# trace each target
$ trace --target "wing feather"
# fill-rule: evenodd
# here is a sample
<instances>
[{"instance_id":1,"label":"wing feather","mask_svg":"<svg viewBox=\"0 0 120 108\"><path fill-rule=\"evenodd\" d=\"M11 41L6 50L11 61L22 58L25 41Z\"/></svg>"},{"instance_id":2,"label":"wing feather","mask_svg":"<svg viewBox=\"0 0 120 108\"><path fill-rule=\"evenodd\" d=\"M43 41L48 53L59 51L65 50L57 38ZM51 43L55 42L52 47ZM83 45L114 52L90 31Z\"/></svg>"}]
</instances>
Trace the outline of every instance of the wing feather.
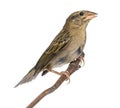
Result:
<instances>
[{"instance_id":1,"label":"wing feather","mask_svg":"<svg viewBox=\"0 0 120 108\"><path fill-rule=\"evenodd\" d=\"M61 31L58 35L56 38L55 36L55 38L50 45L42 55L38 61L35 67L36 69L40 69L41 70L48 65L51 60L56 56L57 56L58 53L62 50L69 44L71 40L71 35L70 37L69 32L65 31Z\"/></svg>"}]
</instances>

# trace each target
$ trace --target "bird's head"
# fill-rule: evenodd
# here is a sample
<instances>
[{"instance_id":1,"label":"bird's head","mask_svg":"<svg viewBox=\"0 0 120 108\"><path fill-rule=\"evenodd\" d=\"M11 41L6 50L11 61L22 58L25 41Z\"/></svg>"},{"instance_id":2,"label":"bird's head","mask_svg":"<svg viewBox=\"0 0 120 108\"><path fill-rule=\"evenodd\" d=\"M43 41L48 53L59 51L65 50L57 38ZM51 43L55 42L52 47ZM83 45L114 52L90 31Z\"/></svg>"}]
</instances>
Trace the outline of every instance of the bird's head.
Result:
<instances>
[{"instance_id":1,"label":"bird's head","mask_svg":"<svg viewBox=\"0 0 120 108\"><path fill-rule=\"evenodd\" d=\"M64 27L75 29L73 28L82 28L80 27L85 26L86 27L89 21L95 17L97 16L97 14L93 12L82 10L83 11L78 11L73 13L67 18L66 23Z\"/></svg>"}]
</instances>

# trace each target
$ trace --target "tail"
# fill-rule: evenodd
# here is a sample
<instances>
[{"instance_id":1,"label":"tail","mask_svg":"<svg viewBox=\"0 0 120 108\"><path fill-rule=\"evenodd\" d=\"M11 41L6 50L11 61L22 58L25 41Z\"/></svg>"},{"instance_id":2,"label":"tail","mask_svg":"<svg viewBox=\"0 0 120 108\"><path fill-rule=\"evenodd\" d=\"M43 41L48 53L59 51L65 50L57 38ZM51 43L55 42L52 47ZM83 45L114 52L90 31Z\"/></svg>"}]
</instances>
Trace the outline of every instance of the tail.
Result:
<instances>
[{"instance_id":1,"label":"tail","mask_svg":"<svg viewBox=\"0 0 120 108\"><path fill-rule=\"evenodd\" d=\"M36 79L36 75L37 76L39 72L37 72L35 68L33 68L29 71L30 72L26 74L23 78L15 87L16 87L24 83L26 83L34 79L35 77Z\"/></svg>"}]
</instances>

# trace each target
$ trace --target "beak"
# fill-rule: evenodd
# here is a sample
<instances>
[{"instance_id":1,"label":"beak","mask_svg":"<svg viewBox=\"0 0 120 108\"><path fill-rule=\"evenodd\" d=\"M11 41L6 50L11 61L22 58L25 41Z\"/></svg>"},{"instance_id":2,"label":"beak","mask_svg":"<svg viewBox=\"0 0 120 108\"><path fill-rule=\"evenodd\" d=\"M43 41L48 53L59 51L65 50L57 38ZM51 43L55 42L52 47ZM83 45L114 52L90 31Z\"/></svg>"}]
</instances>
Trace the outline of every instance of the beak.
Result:
<instances>
[{"instance_id":1,"label":"beak","mask_svg":"<svg viewBox=\"0 0 120 108\"><path fill-rule=\"evenodd\" d=\"M88 11L86 14L86 18L85 16L84 21L90 20L96 17L97 17L97 13L92 12Z\"/></svg>"}]
</instances>

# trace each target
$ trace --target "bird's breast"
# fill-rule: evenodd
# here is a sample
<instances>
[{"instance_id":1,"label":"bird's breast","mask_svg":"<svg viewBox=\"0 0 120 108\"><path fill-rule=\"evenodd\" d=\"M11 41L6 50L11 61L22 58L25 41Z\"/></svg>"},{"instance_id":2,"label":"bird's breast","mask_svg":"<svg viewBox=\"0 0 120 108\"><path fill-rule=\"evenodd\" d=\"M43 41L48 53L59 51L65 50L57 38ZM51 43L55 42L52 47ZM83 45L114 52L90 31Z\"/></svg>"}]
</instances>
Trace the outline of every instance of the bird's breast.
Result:
<instances>
[{"instance_id":1,"label":"bird's breast","mask_svg":"<svg viewBox=\"0 0 120 108\"><path fill-rule=\"evenodd\" d=\"M72 37L71 42L68 47L70 47L67 49L70 49L71 53L75 51L76 51L80 46L82 50L83 50L86 40L86 32L84 31L78 30L80 31L78 31L71 33Z\"/></svg>"}]
</instances>

